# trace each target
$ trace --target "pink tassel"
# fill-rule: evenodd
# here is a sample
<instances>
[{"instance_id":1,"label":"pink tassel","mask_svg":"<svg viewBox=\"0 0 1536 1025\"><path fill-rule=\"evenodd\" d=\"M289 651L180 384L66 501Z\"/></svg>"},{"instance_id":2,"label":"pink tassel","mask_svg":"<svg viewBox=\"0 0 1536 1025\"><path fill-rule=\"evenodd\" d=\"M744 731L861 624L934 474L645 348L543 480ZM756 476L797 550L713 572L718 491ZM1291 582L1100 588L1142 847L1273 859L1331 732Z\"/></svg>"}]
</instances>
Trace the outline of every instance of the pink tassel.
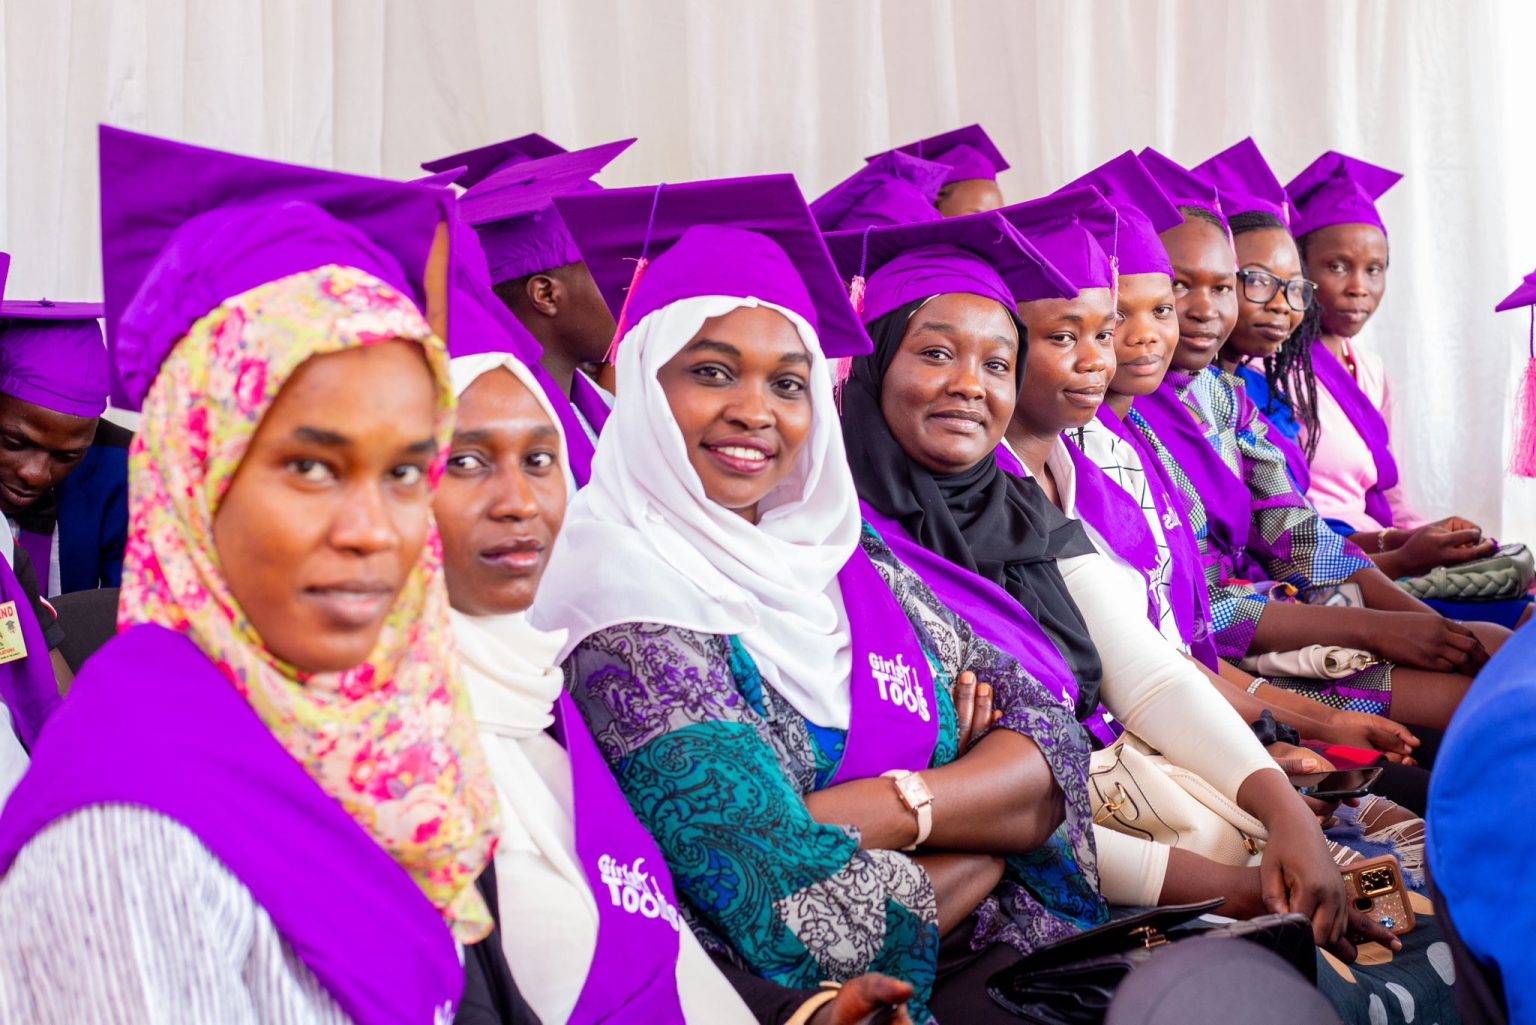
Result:
<instances>
[{"instance_id":1,"label":"pink tassel","mask_svg":"<svg viewBox=\"0 0 1536 1025\"><path fill-rule=\"evenodd\" d=\"M849 298L856 315L862 315L865 299L866 279L861 275L856 275L851 279L849 290Z\"/></svg>"},{"instance_id":2,"label":"pink tassel","mask_svg":"<svg viewBox=\"0 0 1536 1025\"><path fill-rule=\"evenodd\" d=\"M643 256L637 260L636 266L626 293L624 304L621 308L613 339L604 361L610 364L615 363L620 341L628 331L628 315L630 302L648 266L649 260Z\"/></svg>"},{"instance_id":3,"label":"pink tassel","mask_svg":"<svg viewBox=\"0 0 1536 1025\"><path fill-rule=\"evenodd\" d=\"M1119 272L1118 256L1116 255L1111 257L1112 283L1111 287L1112 303L1112 309L1118 312L1118 304Z\"/></svg>"},{"instance_id":4,"label":"pink tassel","mask_svg":"<svg viewBox=\"0 0 1536 1025\"><path fill-rule=\"evenodd\" d=\"M1517 406L1517 422L1510 471L1513 475L1526 478L1536 478L1536 307L1532 307L1532 342L1531 355L1526 368Z\"/></svg>"}]
</instances>

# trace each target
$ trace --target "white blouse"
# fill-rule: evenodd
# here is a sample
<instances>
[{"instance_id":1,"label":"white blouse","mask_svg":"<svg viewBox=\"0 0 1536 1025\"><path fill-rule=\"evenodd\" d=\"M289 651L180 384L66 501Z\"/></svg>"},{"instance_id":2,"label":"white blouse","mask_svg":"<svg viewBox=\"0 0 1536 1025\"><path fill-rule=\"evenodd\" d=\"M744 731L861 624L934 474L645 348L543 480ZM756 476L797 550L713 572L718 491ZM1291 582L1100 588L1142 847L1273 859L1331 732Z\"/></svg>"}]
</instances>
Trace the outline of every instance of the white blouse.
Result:
<instances>
[{"instance_id":1,"label":"white blouse","mask_svg":"<svg viewBox=\"0 0 1536 1025\"><path fill-rule=\"evenodd\" d=\"M247 888L185 826L157 812L130 805L96 805L53 822L25 845L0 883L0 1022L69 1024L109 1020L120 1025L166 1025L192 1022L225 1025L343 1025L351 1020L289 946Z\"/></svg>"}]
</instances>

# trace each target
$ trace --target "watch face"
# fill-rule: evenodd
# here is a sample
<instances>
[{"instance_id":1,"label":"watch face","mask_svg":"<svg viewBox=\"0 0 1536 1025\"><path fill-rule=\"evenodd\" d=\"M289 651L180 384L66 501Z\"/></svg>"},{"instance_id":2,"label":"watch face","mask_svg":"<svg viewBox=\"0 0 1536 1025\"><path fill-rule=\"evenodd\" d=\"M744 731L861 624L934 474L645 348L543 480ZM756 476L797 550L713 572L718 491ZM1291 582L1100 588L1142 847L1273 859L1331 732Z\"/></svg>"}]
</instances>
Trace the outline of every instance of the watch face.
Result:
<instances>
[{"instance_id":1,"label":"watch face","mask_svg":"<svg viewBox=\"0 0 1536 1025\"><path fill-rule=\"evenodd\" d=\"M926 783L918 773L914 773L901 778L897 782L897 786L900 793L907 805L914 810L932 802L933 796Z\"/></svg>"}]
</instances>

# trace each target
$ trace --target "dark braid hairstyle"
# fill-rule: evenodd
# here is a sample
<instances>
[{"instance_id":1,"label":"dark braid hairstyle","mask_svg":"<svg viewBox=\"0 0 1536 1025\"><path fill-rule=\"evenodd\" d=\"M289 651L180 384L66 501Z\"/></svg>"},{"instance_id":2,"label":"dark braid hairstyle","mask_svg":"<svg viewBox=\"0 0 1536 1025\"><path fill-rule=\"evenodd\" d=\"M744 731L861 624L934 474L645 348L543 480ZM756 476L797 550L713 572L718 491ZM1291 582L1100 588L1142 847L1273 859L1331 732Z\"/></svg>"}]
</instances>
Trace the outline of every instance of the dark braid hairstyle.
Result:
<instances>
[{"instance_id":1,"label":"dark braid hairstyle","mask_svg":"<svg viewBox=\"0 0 1536 1025\"><path fill-rule=\"evenodd\" d=\"M1263 359L1264 373L1271 395L1271 401L1284 401L1289 405L1305 436L1304 452L1309 461L1314 457L1320 434L1317 410L1317 389L1312 358L1312 343L1322 336L1321 307L1314 295L1303 315L1302 321L1274 355ZM1227 220L1233 236L1264 229L1289 229L1277 216L1261 211L1238 213Z\"/></svg>"}]
</instances>

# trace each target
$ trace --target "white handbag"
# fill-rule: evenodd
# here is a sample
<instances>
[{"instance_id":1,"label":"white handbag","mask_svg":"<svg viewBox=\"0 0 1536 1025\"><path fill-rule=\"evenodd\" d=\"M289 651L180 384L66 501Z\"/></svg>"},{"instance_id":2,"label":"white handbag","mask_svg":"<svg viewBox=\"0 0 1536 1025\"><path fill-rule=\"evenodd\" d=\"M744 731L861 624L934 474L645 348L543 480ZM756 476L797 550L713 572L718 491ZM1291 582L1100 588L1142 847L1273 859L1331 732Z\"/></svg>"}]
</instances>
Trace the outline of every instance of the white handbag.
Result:
<instances>
[{"instance_id":1,"label":"white handbag","mask_svg":"<svg viewBox=\"0 0 1536 1025\"><path fill-rule=\"evenodd\" d=\"M1268 836L1266 827L1199 775L1175 765L1127 732L1112 746L1092 753L1088 781L1096 824L1123 833L1197 853L1216 862L1236 866L1256 865Z\"/></svg>"},{"instance_id":2,"label":"white handbag","mask_svg":"<svg viewBox=\"0 0 1536 1025\"><path fill-rule=\"evenodd\" d=\"M1338 679L1358 673L1380 661L1370 651L1331 645L1312 644L1299 649L1281 652L1270 652L1243 659L1238 666L1251 674L1268 677L1293 677L1311 679Z\"/></svg>"}]
</instances>

